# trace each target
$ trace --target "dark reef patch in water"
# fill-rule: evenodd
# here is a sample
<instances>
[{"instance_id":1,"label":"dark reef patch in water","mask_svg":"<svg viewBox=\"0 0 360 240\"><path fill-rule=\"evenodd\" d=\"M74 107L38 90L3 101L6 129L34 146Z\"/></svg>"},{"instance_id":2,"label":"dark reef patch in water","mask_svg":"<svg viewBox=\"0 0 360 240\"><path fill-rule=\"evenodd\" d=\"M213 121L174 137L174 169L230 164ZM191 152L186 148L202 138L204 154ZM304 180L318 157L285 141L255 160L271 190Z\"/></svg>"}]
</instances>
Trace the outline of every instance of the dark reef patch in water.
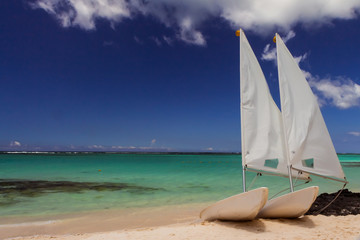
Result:
<instances>
[{"instance_id":1,"label":"dark reef patch in water","mask_svg":"<svg viewBox=\"0 0 360 240\"><path fill-rule=\"evenodd\" d=\"M355 215L360 214L360 193L356 193L352 192L347 189L344 189L336 200L328 207L323 211L318 214L328 216L333 215L338 216ZM315 201L309 210L305 215L317 215L319 210L320 210L332 201L339 192L329 194L327 193L320 194Z\"/></svg>"},{"instance_id":2,"label":"dark reef patch in water","mask_svg":"<svg viewBox=\"0 0 360 240\"><path fill-rule=\"evenodd\" d=\"M19 202L19 198L24 197L36 197L44 194L65 192L66 193L80 193L84 191L124 191L141 194L142 193L147 193L164 189L158 188L140 186L124 183L118 183L106 182L102 183L96 182L83 182L61 181L48 181L40 180L36 181L32 180L8 180L0 179L0 206L15 204Z\"/></svg>"},{"instance_id":3,"label":"dark reef patch in water","mask_svg":"<svg viewBox=\"0 0 360 240\"><path fill-rule=\"evenodd\" d=\"M341 162L341 165L344 167L352 168L353 167L360 167L360 162Z\"/></svg>"},{"instance_id":4,"label":"dark reef patch in water","mask_svg":"<svg viewBox=\"0 0 360 240\"><path fill-rule=\"evenodd\" d=\"M198 185L190 184L186 184L182 186L180 186L177 188L184 189L210 189L210 187L206 185Z\"/></svg>"}]
</instances>

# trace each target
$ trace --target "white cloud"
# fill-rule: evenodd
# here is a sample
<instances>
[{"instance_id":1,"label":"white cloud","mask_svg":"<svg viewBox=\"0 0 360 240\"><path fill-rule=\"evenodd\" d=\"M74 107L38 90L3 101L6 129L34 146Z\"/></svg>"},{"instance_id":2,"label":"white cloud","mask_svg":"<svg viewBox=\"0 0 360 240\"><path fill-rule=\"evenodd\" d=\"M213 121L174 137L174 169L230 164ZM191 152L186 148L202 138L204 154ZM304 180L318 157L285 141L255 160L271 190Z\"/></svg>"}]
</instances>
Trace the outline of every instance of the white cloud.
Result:
<instances>
[{"instance_id":1,"label":"white cloud","mask_svg":"<svg viewBox=\"0 0 360 240\"><path fill-rule=\"evenodd\" d=\"M20 147L21 145L22 144L18 141L11 141L10 144L11 147Z\"/></svg>"},{"instance_id":2,"label":"white cloud","mask_svg":"<svg viewBox=\"0 0 360 240\"><path fill-rule=\"evenodd\" d=\"M180 1L168 0L145 1L143 0L37 0L31 5L35 8L42 9L56 18L62 26L67 27L76 26L88 30L96 29L96 20L103 19L109 21L112 26L120 22L125 18L129 19L134 18L138 15L150 16L157 19L166 26L174 28L176 32L175 36L179 39L189 44L205 45L206 41L200 28L212 17L216 17L221 18L228 22L234 29L241 27L246 30L250 30L259 34L267 34L271 32L276 28L284 32L288 31L297 24L301 24L309 26L314 25L328 24L335 19L349 19L356 18L360 9L360 1L356 0L349 0L345 1L331 0L325 1L321 0L305 1L290 0L286 1L280 0L224 0L220 1L216 0L184 0Z\"/></svg>"},{"instance_id":3,"label":"white cloud","mask_svg":"<svg viewBox=\"0 0 360 240\"><path fill-rule=\"evenodd\" d=\"M318 101L320 105L324 105L328 103L341 109L346 109L352 107L360 106L360 85L356 83L350 79L342 77L338 77L334 79L328 78L321 79L317 76L312 76L309 72L304 72L306 77L308 80L310 85L314 91L317 95Z\"/></svg>"},{"instance_id":4,"label":"white cloud","mask_svg":"<svg viewBox=\"0 0 360 240\"><path fill-rule=\"evenodd\" d=\"M163 147L158 147L152 146L156 143L156 139L153 139L151 142L151 146L118 146L104 147L105 150L112 150L117 151L115 150L130 151L173 151L174 149Z\"/></svg>"},{"instance_id":5,"label":"white cloud","mask_svg":"<svg viewBox=\"0 0 360 240\"><path fill-rule=\"evenodd\" d=\"M38 1L32 5L36 8L40 8L46 11L47 12L55 15L56 13L56 11L54 9L54 5L58 3L55 1Z\"/></svg>"},{"instance_id":6,"label":"white cloud","mask_svg":"<svg viewBox=\"0 0 360 240\"><path fill-rule=\"evenodd\" d=\"M289 40L295 37L296 35L294 31L292 30L291 29L283 39L282 39L284 42L285 43Z\"/></svg>"},{"instance_id":7,"label":"white cloud","mask_svg":"<svg viewBox=\"0 0 360 240\"><path fill-rule=\"evenodd\" d=\"M264 49L262 54L261 59L267 61L274 61L276 64L276 48L274 47L270 48L270 44L267 44Z\"/></svg>"},{"instance_id":8,"label":"white cloud","mask_svg":"<svg viewBox=\"0 0 360 240\"><path fill-rule=\"evenodd\" d=\"M156 139L152 139L150 142L150 146L118 146L104 147L100 146L103 148L111 148L113 150L163 150L168 148L157 147L153 146L155 145L157 141Z\"/></svg>"},{"instance_id":9,"label":"white cloud","mask_svg":"<svg viewBox=\"0 0 360 240\"><path fill-rule=\"evenodd\" d=\"M123 150L128 150L141 149L141 147L129 146L111 146L111 150L112 149L116 150L114 149Z\"/></svg>"},{"instance_id":10,"label":"white cloud","mask_svg":"<svg viewBox=\"0 0 360 240\"><path fill-rule=\"evenodd\" d=\"M150 39L154 41L156 45L160 47L161 45L162 47L162 43L159 38L155 37L151 37Z\"/></svg>"},{"instance_id":11,"label":"white cloud","mask_svg":"<svg viewBox=\"0 0 360 240\"><path fill-rule=\"evenodd\" d=\"M134 36L134 38L135 42L136 42L141 45L143 44L143 41L141 40L139 40L141 39L136 36Z\"/></svg>"},{"instance_id":12,"label":"white cloud","mask_svg":"<svg viewBox=\"0 0 360 240\"><path fill-rule=\"evenodd\" d=\"M77 26L86 30L91 30L96 28L95 23L97 19L104 19L108 20L111 24L119 22L124 18L130 18L130 11L125 0L38 0L31 5L35 8L40 8L53 15L59 20L60 24L64 27Z\"/></svg>"},{"instance_id":13,"label":"white cloud","mask_svg":"<svg viewBox=\"0 0 360 240\"><path fill-rule=\"evenodd\" d=\"M168 45L172 46L173 44L173 39L172 38L167 36L163 36L163 39Z\"/></svg>"},{"instance_id":14,"label":"white cloud","mask_svg":"<svg viewBox=\"0 0 360 240\"><path fill-rule=\"evenodd\" d=\"M295 57L294 58L294 59L297 63L299 66L300 62L301 62L305 60L308 56L308 53L305 53L305 54Z\"/></svg>"},{"instance_id":15,"label":"white cloud","mask_svg":"<svg viewBox=\"0 0 360 240\"><path fill-rule=\"evenodd\" d=\"M352 131L353 132L348 132L348 134L359 137L360 136L360 132Z\"/></svg>"},{"instance_id":16,"label":"white cloud","mask_svg":"<svg viewBox=\"0 0 360 240\"><path fill-rule=\"evenodd\" d=\"M237 1L227 0L229 1L222 1L222 16L234 25L237 26L243 26L243 28L252 30L260 33L266 31L273 30L273 28L277 27L285 31L291 29L291 27L299 23L307 25L314 24L314 23L319 24L329 23L332 19L347 19L354 18L360 6L360 2L356 0L348 1L347 2L334 0L325 1L319 0L307 1L287 0L289 1L277 0L259 0L253 1L249 0Z\"/></svg>"},{"instance_id":17,"label":"white cloud","mask_svg":"<svg viewBox=\"0 0 360 240\"><path fill-rule=\"evenodd\" d=\"M127 147L119 146L111 146L112 149L123 149Z\"/></svg>"},{"instance_id":18,"label":"white cloud","mask_svg":"<svg viewBox=\"0 0 360 240\"><path fill-rule=\"evenodd\" d=\"M276 47L274 43L272 48L271 45L272 44L267 44L264 49L262 54L261 59L265 61L273 61L276 65ZM285 43L296 36L295 32L292 30L291 29L283 39L284 43ZM306 52L305 54L304 54L300 56L294 57L295 60L298 64L306 59L308 55Z\"/></svg>"},{"instance_id":19,"label":"white cloud","mask_svg":"<svg viewBox=\"0 0 360 240\"><path fill-rule=\"evenodd\" d=\"M190 44L199 45L201 46L206 44L206 42L201 32L198 31L194 29L192 19L188 17L185 17L180 24L180 28L181 28L179 35L179 38L183 41Z\"/></svg>"},{"instance_id":20,"label":"white cloud","mask_svg":"<svg viewBox=\"0 0 360 240\"><path fill-rule=\"evenodd\" d=\"M90 149L104 149L104 146L100 145L92 145L87 147Z\"/></svg>"},{"instance_id":21,"label":"white cloud","mask_svg":"<svg viewBox=\"0 0 360 240\"><path fill-rule=\"evenodd\" d=\"M208 151L212 151L215 150L211 147L204 149Z\"/></svg>"}]
</instances>

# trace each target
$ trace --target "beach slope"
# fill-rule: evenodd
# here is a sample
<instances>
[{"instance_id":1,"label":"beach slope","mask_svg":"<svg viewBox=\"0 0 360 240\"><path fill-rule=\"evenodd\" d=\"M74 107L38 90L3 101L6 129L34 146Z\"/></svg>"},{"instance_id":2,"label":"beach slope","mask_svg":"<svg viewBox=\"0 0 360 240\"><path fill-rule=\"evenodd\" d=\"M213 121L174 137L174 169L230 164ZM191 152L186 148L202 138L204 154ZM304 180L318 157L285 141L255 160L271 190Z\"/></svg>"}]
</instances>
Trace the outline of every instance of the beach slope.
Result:
<instances>
[{"instance_id":1,"label":"beach slope","mask_svg":"<svg viewBox=\"0 0 360 240\"><path fill-rule=\"evenodd\" d=\"M187 239L205 239L209 240L222 239L314 239L360 239L360 215L336 216L327 216L320 215L316 216L307 216L297 219L262 219L245 222L222 222L184 223L166 226L141 228L108 232L64 235L47 235L26 237L17 239L28 239L43 240L54 239L77 240L84 239L89 240L112 239L123 239L136 240L145 239L149 240L168 239L180 240Z\"/></svg>"}]
</instances>

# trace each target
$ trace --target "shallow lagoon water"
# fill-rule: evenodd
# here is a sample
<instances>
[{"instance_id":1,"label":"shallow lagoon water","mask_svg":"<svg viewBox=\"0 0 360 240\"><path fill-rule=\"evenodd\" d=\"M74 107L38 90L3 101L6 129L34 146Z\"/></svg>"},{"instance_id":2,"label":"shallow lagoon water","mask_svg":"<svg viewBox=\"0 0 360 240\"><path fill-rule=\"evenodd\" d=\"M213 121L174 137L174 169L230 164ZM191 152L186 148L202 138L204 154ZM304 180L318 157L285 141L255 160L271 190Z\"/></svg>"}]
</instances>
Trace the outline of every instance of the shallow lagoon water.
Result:
<instances>
[{"instance_id":1,"label":"shallow lagoon water","mask_svg":"<svg viewBox=\"0 0 360 240\"><path fill-rule=\"evenodd\" d=\"M212 202L242 192L241 155L232 154L226 155L194 155L156 154L94 154L0 154L0 163L0 216L29 216L92 211L95 210L152 207L158 206ZM360 155L338 155L349 183L348 188L353 191L360 191ZM271 176L257 177L253 183L256 174L247 172L247 185L253 188L264 186L269 187L269 196L272 196L290 186L287 178ZM320 192L333 192L343 187L341 183L312 176L313 180L310 184L298 186L301 188L316 185L320 186Z\"/></svg>"}]
</instances>

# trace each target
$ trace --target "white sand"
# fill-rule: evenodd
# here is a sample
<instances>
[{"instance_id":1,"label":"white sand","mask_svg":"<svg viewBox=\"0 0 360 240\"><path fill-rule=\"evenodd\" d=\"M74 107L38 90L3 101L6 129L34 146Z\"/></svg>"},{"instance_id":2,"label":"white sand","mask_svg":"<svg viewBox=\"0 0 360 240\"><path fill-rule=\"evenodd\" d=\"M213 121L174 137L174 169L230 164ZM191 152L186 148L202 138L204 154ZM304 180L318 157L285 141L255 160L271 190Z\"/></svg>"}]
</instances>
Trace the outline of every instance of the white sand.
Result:
<instances>
[{"instance_id":1,"label":"white sand","mask_svg":"<svg viewBox=\"0 0 360 240\"><path fill-rule=\"evenodd\" d=\"M298 219L291 220L285 219L267 220L263 219L246 222L215 222L193 223L185 223L166 226L142 228L129 230L124 230L101 233L73 234L69 235L45 235L26 237L16 239L30 239L43 240L53 239L76 240L80 239L93 240L129 239L140 240L146 239L148 240L171 239L207 239L205 240L232 239L346 239L355 240L360 239L360 215L342 216L337 217L333 216L328 217L319 215L321 216L308 216Z\"/></svg>"},{"instance_id":2,"label":"white sand","mask_svg":"<svg viewBox=\"0 0 360 240\"><path fill-rule=\"evenodd\" d=\"M27 239L46 240L53 239L76 240L84 239L89 240L115 240L159 240L163 239L178 240L189 239L196 240L227 239L225 240L237 239L331 239L360 240L360 215L338 216L307 216L297 219L261 219L245 222L199 222L198 215L201 209L208 204L204 204L171 206L145 209L109 210L105 211L72 215L54 216L50 218L0 218L0 239L10 239L23 240Z\"/></svg>"},{"instance_id":3,"label":"white sand","mask_svg":"<svg viewBox=\"0 0 360 240\"><path fill-rule=\"evenodd\" d=\"M162 226L172 224L193 222L197 220L200 210L204 208L207 204L202 203L200 204L166 206L162 207L117 209L90 212L65 214L52 216L10 217L0 217L0 239L38 235L54 235L79 234L101 232L107 232L126 229L134 229L138 228Z\"/></svg>"}]
</instances>

